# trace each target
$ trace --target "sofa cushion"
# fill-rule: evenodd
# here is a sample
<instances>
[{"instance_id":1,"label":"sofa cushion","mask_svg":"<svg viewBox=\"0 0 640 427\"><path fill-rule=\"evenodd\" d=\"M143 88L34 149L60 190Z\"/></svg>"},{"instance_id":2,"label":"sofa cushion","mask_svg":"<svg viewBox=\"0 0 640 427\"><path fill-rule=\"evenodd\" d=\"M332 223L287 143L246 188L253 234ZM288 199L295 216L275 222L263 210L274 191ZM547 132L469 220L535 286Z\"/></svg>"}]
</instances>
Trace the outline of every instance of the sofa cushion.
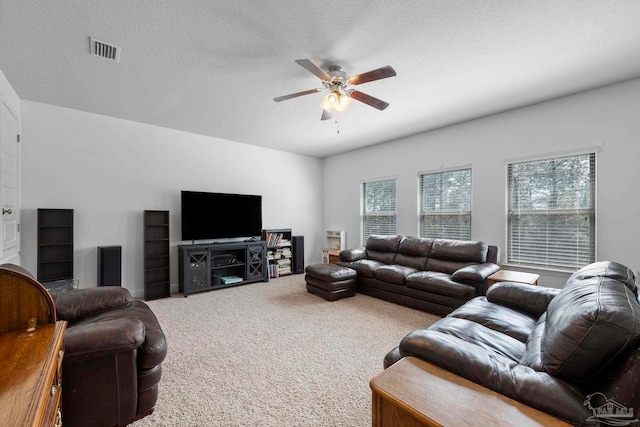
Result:
<instances>
[{"instance_id":1,"label":"sofa cushion","mask_svg":"<svg viewBox=\"0 0 640 427\"><path fill-rule=\"evenodd\" d=\"M486 262L488 247L485 242L477 241L467 241L443 239L435 239L431 249L430 257L442 260L459 261L467 263L482 263Z\"/></svg>"},{"instance_id":2,"label":"sofa cushion","mask_svg":"<svg viewBox=\"0 0 640 427\"><path fill-rule=\"evenodd\" d=\"M93 315L119 308L129 305L131 301L131 294L126 288L109 286L105 287L92 288L69 291L51 292L55 305L58 318L72 323Z\"/></svg>"},{"instance_id":3,"label":"sofa cushion","mask_svg":"<svg viewBox=\"0 0 640 427\"><path fill-rule=\"evenodd\" d=\"M367 240L366 245L367 256L369 259L381 262L385 264L393 264L395 259L399 244L402 237L397 235L393 235L389 236L385 235L370 235Z\"/></svg>"},{"instance_id":4,"label":"sofa cushion","mask_svg":"<svg viewBox=\"0 0 640 427\"><path fill-rule=\"evenodd\" d=\"M541 316L546 311L549 304L552 300L561 290L559 289L512 282L500 282L493 285L487 290L486 295L488 301L515 309L529 314L537 318Z\"/></svg>"},{"instance_id":5,"label":"sofa cushion","mask_svg":"<svg viewBox=\"0 0 640 427\"><path fill-rule=\"evenodd\" d=\"M525 350L520 360L520 363L526 366L533 368L534 370L543 372L544 370L541 359L541 343L546 323L546 312L540 316L534 329L527 338Z\"/></svg>"},{"instance_id":6,"label":"sofa cushion","mask_svg":"<svg viewBox=\"0 0 640 427\"><path fill-rule=\"evenodd\" d=\"M444 312L433 312L434 314L438 314L442 316L448 315L450 312L468 302L468 299L462 298L458 298L453 296L437 294L438 293L428 292L404 286L401 290L395 289L394 291L421 301L438 304L447 308Z\"/></svg>"},{"instance_id":7,"label":"sofa cushion","mask_svg":"<svg viewBox=\"0 0 640 427\"><path fill-rule=\"evenodd\" d=\"M606 276L607 269L601 267L600 271L604 276L594 276L580 272L570 279L562 290L549 304L545 329L541 344L541 361L546 371L551 374L583 386L602 368L628 346L637 344L640 339L640 306L633 291L625 283Z\"/></svg>"},{"instance_id":8,"label":"sofa cushion","mask_svg":"<svg viewBox=\"0 0 640 427\"><path fill-rule=\"evenodd\" d=\"M475 347L506 358L511 361L519 361L525 348L525 343L469 320L447 316L432 324L428 329L415 331L406 336L401 342L400 347L401 351L407 351L413 355L413 351L419 350L416 346L420 346L424 337L439 333L455 341L462 341L473 344Z\"/></svg>"},{"instance_id":9,"label":"sofa cushion","mask_svg":"<svg viewBox=\"0 0 640 427\"><path fill-rule=\"evenodd\" d=\"M452 280L449 274L433 271L417 271L407 276L404 282L407 287L424 291L465 299L470 299L477 296L477 292L476 287L459 283Z\"/></svg>"},{"instance_id":10,"label":"sofa cushion","mask_svg":"<svg viewBox=\"0 0 640 427\"><path fill-rule=\"evenodd\" d=\"M568 281L581 280L593 277L605 277L617 280L623 283L636 295L638 294L637 283L637 278L632 270L625 266L616 262L607 261L603 261L590 264L580 269L571 275Z\"/></svg>"},{"instance_id":11,"label":"sofa cushion","mask_svg":"<svg viewBox=\"0 0 640 427\"><path fill-rule=\"evenodd\" d=\"M342 281L350 279L355 279L357 275L356 271L350 268L336 264L322 263L315 264L311 264L304 269L307 276L311 276L326 282L333 282Z\"/></svg>"},{"instance_id":12,"label":"sofa cushion","mask_svg":"<svg viewBox=\"0 0 640 427\"><path fill-rule=\"evenodd\" d=\"M373 278L373 274L375 270L381 267L387 265L378 261L366 259L350 262L339 262L338 265L345 266L357 271L358 276L363 277Z\"/></svg>"},{"instance_id":13,"label":"sofa cushion","mask_svg":"<svg viewBox=\"0 0 640 427\"><path fill-rule=\"evenodd\" d=\"M529 336L536 326L536 318L524 313L505 306L489 302L486 297L482 296L472 299L448 315L450 317L463 318L483 325L488 328L509 336L525 343Z\"/></svg>"},{"instance_id":14,"label":"sofa cushion","mask_svg":"<svg viewBox=\"0 0 640 427\"><path fill-rule=\"evenodd\" d=\"M451 275L457 271L466 267L477 264L472 262L458 261L446 260L430 257L427 261L426 270L437 272L446 273L449 275Z\"/></svg>"},{"instance_id":15,"label":"sofa cushion","mask_svg":"<svg viewBox=\"0 0 640 427\"><path fill-rule=\"evenodd\" d=\"M500 269L499 265L492 263L485 263L475 264L465 266L452 273L452 279L457 282L466 283L482 283L486 278Z\"/></svg>"},{"instance_id":16,"label":"sofa cushion","mask_svg":"<svg viewBox=\"0 0 640 427\"><path fill-rule=\"evenodd\" d=\"M414 237L403 237L400 242L395 260L395 264L404 265L419 270L424 270L426 267L426 263L429 256L434 239Z\"/></svg>"},{"instance_id":17,"label":"sofa cushion","mask_svg":"<svg viewBox=\"0 0 640 427\"><path fill-rule=\"evenodd\" d=\"M386 282L393 283L399 285L405 285L405 278L409 275L417 271L415 268L408 267L408 266L394 264L392 265L385 265L378 268L373 272L375 279L381 280Z\"/></svg>"},{"instance_id":18,"label":"sofa cushion","mask_svg":"<svg viewBox=\"0 0 640 427\"><path fill-rule=\"evenodd\" d=\"M363 248L352 249L342 250L339 254L339 260L349 262L355 261L366 258L366 250Z\"/></svg>"}]
</instances>

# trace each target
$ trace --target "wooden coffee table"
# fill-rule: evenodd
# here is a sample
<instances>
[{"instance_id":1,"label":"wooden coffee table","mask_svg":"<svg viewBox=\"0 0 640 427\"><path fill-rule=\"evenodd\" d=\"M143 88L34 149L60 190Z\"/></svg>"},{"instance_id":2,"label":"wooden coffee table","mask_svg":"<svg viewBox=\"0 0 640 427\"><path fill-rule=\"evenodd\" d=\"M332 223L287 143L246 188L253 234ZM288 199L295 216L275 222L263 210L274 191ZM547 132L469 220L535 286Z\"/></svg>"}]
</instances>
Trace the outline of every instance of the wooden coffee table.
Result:
<instances>
[{"instance_id":1,"label":"wooden coffee table","mask_svg":"<svg viewBox=\"0 0 640 427\"><path fill-rule=\"evenodd\" d=\"M528 273L516 271L508 270L500 270L487 277L488 287L498 282L512 282L536 285L539 278L539 274Z\"/></svg>"},{"instance_id":2,"label":"wooden coffee table","mask_svg":"<svg viewBox=\"0 0 640 427\"><path fill-rule=\"evenodd\" d=\"M508 426L530 427L535 426L547 426L570 427L567 423L544 413L414 357L405 357L372 379L370 383L372 391L372 427L401 427Z\"/></svg>"}]
</instances>

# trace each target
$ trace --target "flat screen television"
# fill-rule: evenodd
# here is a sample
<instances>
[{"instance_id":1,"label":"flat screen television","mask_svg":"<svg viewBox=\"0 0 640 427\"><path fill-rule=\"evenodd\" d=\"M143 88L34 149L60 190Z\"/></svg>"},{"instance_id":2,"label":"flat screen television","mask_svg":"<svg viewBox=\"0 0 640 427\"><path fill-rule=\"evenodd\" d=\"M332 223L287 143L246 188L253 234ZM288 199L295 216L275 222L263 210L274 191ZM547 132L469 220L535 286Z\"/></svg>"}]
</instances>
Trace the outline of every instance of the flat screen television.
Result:
<instances>
[{"instance_id":1,"label":"flat screen television","mask_svg":"<svg viewBox=\"0 0 640 427\"><path fill-rule=\"evenodd\" d=\"M260 236L262 231L262 214L261 205L262 197L258 195L253 195L181 191L182 240L202 240L226 238L235 238Z\"/></svg>"}]
</instances>

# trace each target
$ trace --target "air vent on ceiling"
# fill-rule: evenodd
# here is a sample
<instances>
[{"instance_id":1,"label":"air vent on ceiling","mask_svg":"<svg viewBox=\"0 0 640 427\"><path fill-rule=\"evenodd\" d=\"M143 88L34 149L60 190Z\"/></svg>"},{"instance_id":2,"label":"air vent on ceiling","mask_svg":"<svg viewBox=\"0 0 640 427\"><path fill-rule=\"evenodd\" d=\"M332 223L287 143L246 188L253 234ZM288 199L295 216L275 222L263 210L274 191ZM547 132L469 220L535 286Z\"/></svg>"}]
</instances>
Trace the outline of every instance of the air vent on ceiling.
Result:
<instances>
[{"instance_id":1,"label":"air vent on ceiling","mask_svg":"<svg viewBox=\"0 0 640 427\"><path fill-rule=\"evenodd\" d=\"M119 62L120 54L120 47L98 40L90 36L91 48L91 54L110 60L117 62Z\"/></svg>"}]
</instances>

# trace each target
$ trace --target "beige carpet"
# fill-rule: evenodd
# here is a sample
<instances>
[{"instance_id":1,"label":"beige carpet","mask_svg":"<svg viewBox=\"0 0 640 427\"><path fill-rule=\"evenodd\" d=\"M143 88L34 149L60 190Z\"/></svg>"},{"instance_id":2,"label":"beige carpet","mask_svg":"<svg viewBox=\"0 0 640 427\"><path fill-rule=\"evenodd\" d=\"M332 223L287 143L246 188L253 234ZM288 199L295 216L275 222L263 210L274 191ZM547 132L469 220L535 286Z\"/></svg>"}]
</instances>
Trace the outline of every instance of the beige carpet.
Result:
<instances>
[{"instance_id":1,"label":"beige carpet","mask_svg":"<svg viewBox=\"0 0 640 427\"><path fill-rule=\"evenodd\" d=\"M155 413L133 424L134 427L179 426L342 426L371 426L371 393L368 381L382 369L383 358L408 332L428 325L437 320L436 316L358 294L332 303L305 291L303 274L258 283L183 297L179 295L149 302L167 336L169 351L163 366L163 374Z\"/></svg>"}]
</instances>

